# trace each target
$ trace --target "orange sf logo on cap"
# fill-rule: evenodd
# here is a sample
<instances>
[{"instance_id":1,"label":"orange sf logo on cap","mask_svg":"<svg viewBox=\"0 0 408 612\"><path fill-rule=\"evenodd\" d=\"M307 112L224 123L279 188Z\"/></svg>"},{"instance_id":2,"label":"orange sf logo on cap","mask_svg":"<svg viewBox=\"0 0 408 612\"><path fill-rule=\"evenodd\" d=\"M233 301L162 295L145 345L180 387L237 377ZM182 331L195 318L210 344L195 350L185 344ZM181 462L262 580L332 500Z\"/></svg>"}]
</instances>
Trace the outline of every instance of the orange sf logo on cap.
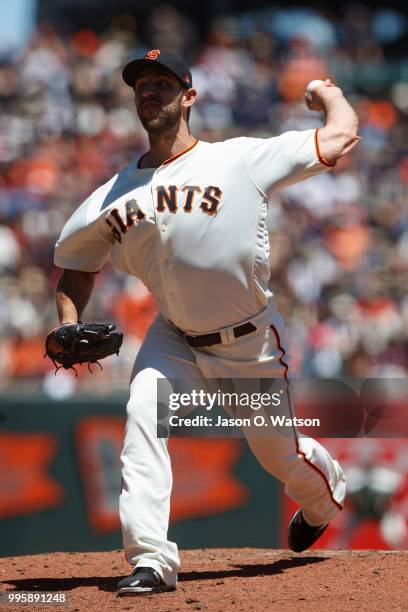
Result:
<instances>
[{"instance_id":1,"label":"orange sf logo on cap","mask_svg":"<svg viewBox=\"0 0 408 612\"><path fill-rule=\"evenodd\" d=\"M160 55L160 50L158 49L153 49L155 50L151 50L146 54L145 59L149 59L154 60Z\"/></svg>"}]
</instances>

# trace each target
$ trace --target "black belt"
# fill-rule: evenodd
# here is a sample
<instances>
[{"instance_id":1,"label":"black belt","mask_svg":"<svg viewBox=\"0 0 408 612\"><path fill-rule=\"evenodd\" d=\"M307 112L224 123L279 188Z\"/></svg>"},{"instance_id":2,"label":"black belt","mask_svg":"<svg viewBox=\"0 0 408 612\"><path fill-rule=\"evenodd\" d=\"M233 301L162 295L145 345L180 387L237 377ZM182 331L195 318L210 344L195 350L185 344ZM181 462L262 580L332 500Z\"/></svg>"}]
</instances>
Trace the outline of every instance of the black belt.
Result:
<instances>
[{"instance_id":1,"label":"black belt","mask_svg":"<svg viewBox=\"0 0 408 612\"><path fill-rule=\"evenodd\" d=\"M178 328L177 328L186 340L189 345L196 348L222 344L222 340L221 333L217 332L196 336L192 335L188 335ZM252 322L249 322L239 325L233 329L234 338L238 338L246 335L252 332L256 331L257 328Z\"/></svg>"}]
</instances>

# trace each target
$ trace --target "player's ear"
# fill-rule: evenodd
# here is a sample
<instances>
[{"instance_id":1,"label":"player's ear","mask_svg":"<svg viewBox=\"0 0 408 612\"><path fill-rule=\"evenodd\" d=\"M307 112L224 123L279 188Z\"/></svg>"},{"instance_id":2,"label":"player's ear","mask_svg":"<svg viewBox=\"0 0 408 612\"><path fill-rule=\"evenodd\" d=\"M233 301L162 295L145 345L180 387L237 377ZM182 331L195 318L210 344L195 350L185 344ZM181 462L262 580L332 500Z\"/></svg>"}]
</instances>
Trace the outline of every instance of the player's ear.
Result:
<instances>
[{"instance_id":1,"label":"player's ear","mask_svg":"<svg viewBox=\"0 0 408 612\"><path fill-rule=\"evenodd\" d=\"M196 102L197 98L197 92L194 88L184 89L182 106L187 110Z\"/></svg>"}]
</instances>

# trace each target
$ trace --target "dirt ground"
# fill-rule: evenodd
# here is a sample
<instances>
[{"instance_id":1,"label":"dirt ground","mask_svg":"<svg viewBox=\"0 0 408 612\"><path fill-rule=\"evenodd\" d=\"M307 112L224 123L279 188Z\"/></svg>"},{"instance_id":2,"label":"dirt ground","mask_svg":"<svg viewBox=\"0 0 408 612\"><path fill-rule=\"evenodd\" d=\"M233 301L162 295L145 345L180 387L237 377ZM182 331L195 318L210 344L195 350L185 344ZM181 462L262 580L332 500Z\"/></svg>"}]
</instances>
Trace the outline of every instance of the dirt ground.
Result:
<instances>
[{"instance_id":1,"label":"dirt ground","mask_svg":"<svg viewBox=\"0 0 408 612\"><path fill-rule=\"evenodd\" d=\"M116 585L119 578L130 573L122 551L103 553L58 553L0 559L0 610L54 610L82 612L121 610L171 611L204 610L220 612L231 611L324 611L408 611L408 551L312 551L297 555L285 550L245 549L207 549L181 552L182 566L177 592L148 595L116 596ZM4 604L4 591L36 592L41 591L65 592L68 600L68 606L48 604Z\"/></svg>"}]
</instances>

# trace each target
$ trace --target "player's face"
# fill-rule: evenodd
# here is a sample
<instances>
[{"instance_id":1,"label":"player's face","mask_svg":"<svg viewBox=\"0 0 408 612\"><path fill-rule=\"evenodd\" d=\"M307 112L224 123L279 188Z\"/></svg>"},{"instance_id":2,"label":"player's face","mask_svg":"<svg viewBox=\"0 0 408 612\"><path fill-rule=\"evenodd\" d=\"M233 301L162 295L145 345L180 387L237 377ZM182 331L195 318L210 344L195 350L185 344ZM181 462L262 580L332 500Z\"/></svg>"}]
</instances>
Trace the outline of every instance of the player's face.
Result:
<instances>
[{"instance_id":1,"label":"player's face","mask_svg":"<svg viewBox=\"0 0 408 612\"><path fill-rule=\"evenodd\" d=\"M179 125L182 115L182 100L184 89L179 80L168 72L158 69L148 69L141 73L135 81L134 92L135 90L135 104L137 112L143 126L148 133L159 135Z\"/></svg>"}]
</instances>

